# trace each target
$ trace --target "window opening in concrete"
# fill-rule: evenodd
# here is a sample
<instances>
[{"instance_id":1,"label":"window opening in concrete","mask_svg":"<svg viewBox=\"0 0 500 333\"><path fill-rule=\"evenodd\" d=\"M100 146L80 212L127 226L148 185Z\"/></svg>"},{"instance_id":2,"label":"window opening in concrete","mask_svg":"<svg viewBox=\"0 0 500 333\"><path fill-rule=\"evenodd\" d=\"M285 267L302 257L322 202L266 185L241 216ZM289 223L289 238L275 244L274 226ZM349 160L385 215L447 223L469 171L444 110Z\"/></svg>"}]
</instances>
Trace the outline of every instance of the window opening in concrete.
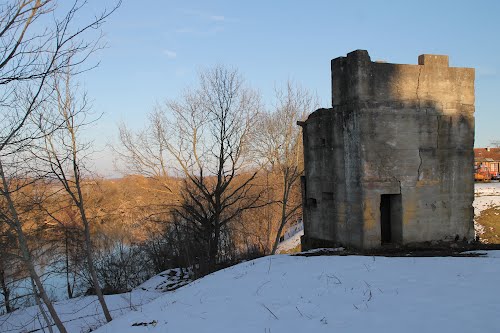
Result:
<instances>
[{"instance_id":1,"label":"window opening in concrete","mask_svg":"<svg viewBox=\"0 0 500 333\"><path fill-rule=\"evenodd\" d=\"M333 200L333 192L323 192L322 195L322 199L325 200Z\"/></svg>"},{"instance_id":2,"label":"window opening in concrete","mask_svg":"<svg viewBox=\"0 0 500 333\"><path fill-rule=\"evenodd\" d=\"M381 237L381 244L396 243L401 243L402 237L401 194L382 194L380 204L380 215Z\"/></svg>"},{"instance_id":3,"label":"window opening in concrete","mask_svg":"<svg viewBox=\"0 0 500 333\"><path fill-rule=\"evenodd\" d=\"M315 208L317 205L317 200L314 198L308 198L307 201L307 205L312 208Z\"/></svg>"}]
</instances>

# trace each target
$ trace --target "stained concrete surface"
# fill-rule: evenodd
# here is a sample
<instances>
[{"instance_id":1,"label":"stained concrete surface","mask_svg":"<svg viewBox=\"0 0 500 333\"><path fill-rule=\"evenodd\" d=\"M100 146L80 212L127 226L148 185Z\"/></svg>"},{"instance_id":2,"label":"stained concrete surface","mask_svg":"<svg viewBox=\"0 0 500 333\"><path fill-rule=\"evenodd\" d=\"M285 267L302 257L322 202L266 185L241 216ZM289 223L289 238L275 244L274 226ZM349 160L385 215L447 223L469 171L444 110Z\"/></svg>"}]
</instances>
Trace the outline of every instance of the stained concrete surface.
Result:
<instances>
[{"instance_id":1,"label":"stained concrete surface","mask_svg":"<svg viewBox=\"0 0 500 333\"><path fill-rule=\"evenodd\" d=\"M303 178L304 226L303 248L331 245L342 245L363 248L376 248L382 245L382 227L381 211L389 209L391 234L390 243L407 244L438 240L468 240L474 238L472 201L474 197L473 160L474 126L474 69L449 67L448 56L420 55L417 66L371 62L367 51L358 50L332 60L332 108L315 110L303 124L305 173ZM389 207L381 207L381 195L400 195Z\"/></svg>"}]
</instances>

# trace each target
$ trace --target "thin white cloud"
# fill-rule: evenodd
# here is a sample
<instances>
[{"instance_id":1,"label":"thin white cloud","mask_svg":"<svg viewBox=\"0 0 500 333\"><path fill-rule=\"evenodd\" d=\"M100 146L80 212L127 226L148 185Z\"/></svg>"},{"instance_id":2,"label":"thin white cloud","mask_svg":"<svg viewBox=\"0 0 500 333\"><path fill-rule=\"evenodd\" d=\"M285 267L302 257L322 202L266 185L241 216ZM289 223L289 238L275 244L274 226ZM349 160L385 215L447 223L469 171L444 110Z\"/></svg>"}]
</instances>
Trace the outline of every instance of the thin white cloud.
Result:
<instances>
[{"instance_id":1,"label":"thin white cloud","mask_svg":"<svg viewBox=\"0 0 500 333\"><path fill-rule=\"evenodd\" d=\"M166 49L165 49L161 52L166 56L168 57L166 58L173 59L177 57L177 53L173 51Z\"/></svg>"},{"instance_id":2,"label":"thin white cloud","mask_svg":"<svg viewBox=\"0 0 500 333\"><path fill-rule=\"evenodd\" d=\"M214 14L206 11L188 10L182 10L182 11L185 15L194 16L198 17L202 19L207 20L219 22L235 22L239 20L232 18L227 18L226 16L218 14Z\"/></svg>"},{"instance_id":3,"label":"thin white cloud","mask_svg":"<svg viewBox=\"0 0 500 333\"><path fill-rule=\"evenodd\" d=\"M184 27L186 28L180 28L175 30L176 33L196 33L196 30L192 28Z\"/></svg>"},{"instance_id":4,"label":"thin white cloud","mask_svg":"<svg viewBox=\"0 0 500 333\"><path fill-rule=\"evenodd\" d=\"M176 32L174 33L183 34L188 34L192 35L201 36L213 35L225 31L224 27L220 26L216 26L211 28L207 28L206 30L190 28L184 28L173 30Z\"/></svg>"},{"instance_id":5,"label":"thin white cloud","mask_svg":"<svg viewBox=\"0 0 500 333\"><path fill-rule=\"evenodd\" d=\"M182 34L189 34L201 36L211 35L219 33L225 30L224 25L240 21L238 20L240 19L230 18L223 15L202 11L188 10L184 10L181 12L185 15L192 16L196 18L196 20L191 20L191 25L180 27L174 30L175 33Z\"/></svg>"},{"instance_id":6,"label":"thin white cloud","mask_svg":"<svg viewBox=\"0 0 500 333\"><path fill-rule=\"evenodd\" d=\"M225 20L225 17L221 15L211 15L209 18L211 19L209 20L221 22Z\"/></svg>"}]
</instances>

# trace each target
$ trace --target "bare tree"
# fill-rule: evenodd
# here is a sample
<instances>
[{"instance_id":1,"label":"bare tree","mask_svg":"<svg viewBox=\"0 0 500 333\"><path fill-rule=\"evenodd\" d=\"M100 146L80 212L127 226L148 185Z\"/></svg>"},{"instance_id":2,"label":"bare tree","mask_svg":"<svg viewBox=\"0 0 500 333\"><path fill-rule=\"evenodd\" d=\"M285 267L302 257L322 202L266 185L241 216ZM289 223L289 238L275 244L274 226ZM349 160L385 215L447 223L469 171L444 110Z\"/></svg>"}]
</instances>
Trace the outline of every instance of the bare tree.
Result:
<instances>
[{"instance_id":1,"label":"bare tree","mask_svg":"<svg viewBox=\"0 0 500 333\"><path fill-rule=\"evenodd\" d=\"M500 147L500 140L494 140L489 143L492 145L492 146L497 148Z\"/></svg>"},{"instance_id":2,"label":"bare tree","mask_svg":"<svg viewBox=\"0 0 500 333\"><path fill-rule=\"evenodd\" d=\"M40 298L35 282L31 278L31 283L35 301L44 320L50 333L53 333L53 331L51 323L49 318L46 312L41 303Z\"/></svg>"},{"instance_id":3,"label":"bare tree","mask_svg":"<svg viewBox=\"0 0 500 333\"><path fill-rule=\"evenodd\" d=\"M63 324L53 306L43 285L40 277L35 268L34 259L30 249L29 243L23 227L25 220L24 216L28 212L33 201L24 202L21 190L33 182L28 176L20 177L21 164L26 162L25 160L12 162L6 165L0 158L0 178L1 182L0 197L3 201L1 206L6 207L0 213L0 222L6 224L13 232L16 236L22 259L35 285L38 290L38 294L43 301L49 312L57 328L62 332L66 332ZM8 177L6 170L11 174L16 174L16 177Z\"/></svg>"},{"instance_id":4,"label":"bare tree","mask_svg":"<svg viewBox=\"0 0 500 333\"><path fill-rule=\"evenodd\" d=\"M16 309L11 299L12 289L10 281L14 279L10 276L15 274L16 261L15 257L12 253L12 249L15 248L15 238L11 231L6 224L0 223L0 293L3 298L3 305L7 314Z\"/></svg>"},{"instance_id":5,"label":"bare tree","mask_svg":"<svg viewBox=\"0 0 500 333\"><path fill-rule=\"evenodd\" d=\"M83 190L86 182L83 178L84 162L91 152L89 143L80 142L78 136L93 121L88 119L90 111L85 93L79 101L76 94L78 89L71 84L71 73L67 72L63 77L56 76L54 80L54 88L57 111L54 119L45 121L62 124L57 131L44 133L45 145L44 150L45 156L37 156L48 164L49 170L48 174L56 178L68 195L71 203L77 210L84 229L84 245L88 268L91 278L93 287L100 303L107 322L112 320L99 283L94 263L92 243L90 229L90 221L87 210Z\"/></svg>"},{"instance_id":6,"label":"bare tree","mask_svg":"<svg viewBox=\"0 0 500 333\"><path fill-rule=\"evenodd\" d=\"M256 92L245 86L241 77L236 70L232 70L219 66L201 73L199 77L200 83L197 89L186 90L183 96L177 101L169 101L163 106L156 109L150 116L150 132L141 134L143 139L131 140L130 132L124 127L120 127L120 139L125 149L124 153L134 165L151 170L168 170L176 176L184 177L180 203L174 207L177 216L189 222L202 238L206 245L209 270L215 269L222 239L221 231L244 211L260 206L260 195L249 195L255 186L253 182L257 173L256 164L248 159L249 139L250 130L256 123L256 116L260 108L260 97ZM154 150L158 153L155 161L149 157ZM147 136L152 136L155 140L147 140Z\"/></svg>"},{"instance_id":7,"label":"bare tree","mask_svg":"<svg viewBox=\"0 0 500 333\"><path fill-rule=\"evenodd\" d=\"M0 5L0 118L0 153L10 144L18 145L24 141L32 139L32 135L25 137L20 135L31 115L51 91L47 87L47 79L55 73L71 70L74 74L87 69L80 67L92 53L103 46L100 35L95 36L95 31L116 9L120 5L120 1L111 10L105 10L85 23L79 26L73 24L74 19L86 4L86 1L75 0L68 4L68 9L63 13L58 8L56 0L13 0ZM29 131L24 134L35 134ZM20 105L19 100L25 101ZM44 20L50 23L40 22Z\"/></svg>"},{"instance_id":8,"label":"bare tree","mask_svg":"<svg viewBox=\"0 0 500 333\"><path fill-rule=\"evenodd\" d=\"M300 193L300 177L303 172L302 145L301 132L295 121L302 119L318 105L317 98L307 90L289 81L284 89L276 89L276 105L273 111L262 115L259 123L258 130L254 136L253 144L260 160L267 164L269 171L278 176L276 182L270 186L278 186L279 197L273 200L273 203L278 205L279 213L279 219L271 253L275 254L281 234L286 224L291 220L299 217L301 204Z\"/></svg>"},{"instance_id":9,"label":"bare tree","mask_svg":"<svg viewBox=\"0 0 500 333\"><path fill-rule=\"evenodd\" d=\"M0 4L0 197L3 203L0 213L0 222L7 225L16 237L23 261L43 302L60 332L66 331L46 293L40 278L36 271L29 243L23 229L23 208L17 201L23 188L34 183L43 176L39 172L31 151L44 134L57 128L54 123L39 124L43 117L41 107L53 93L48 83L50 77L61 72L71 72L75 74L87 68L80 67L93 52L102 46L100 35L95 35L96 30L119 5L104 11L79 26L74 24L75 18L86 5L86 1L75 0L60 6L56 0L13 0Z\"/></svg>"},{"instance_id":10,"label":"bare tree","mask_svg":"<svg viewBox=\"0 0 500 333\"><path fill-rule=\"evenodd\" d=\"M47 224L44 241L55 244L57 249L58 256L62 256L62 269L59 271L65 275L67 295L69 299L74 298L74 292L77 282L77 278L80 274L80 269L83 265L85 256L84 250L85 246L83 229L79 217L78 209L75 209L73 202L57 189L51 193L52 200L48 200L41 202L38 208L47 216Z\"/></svg>"}]
</instances>

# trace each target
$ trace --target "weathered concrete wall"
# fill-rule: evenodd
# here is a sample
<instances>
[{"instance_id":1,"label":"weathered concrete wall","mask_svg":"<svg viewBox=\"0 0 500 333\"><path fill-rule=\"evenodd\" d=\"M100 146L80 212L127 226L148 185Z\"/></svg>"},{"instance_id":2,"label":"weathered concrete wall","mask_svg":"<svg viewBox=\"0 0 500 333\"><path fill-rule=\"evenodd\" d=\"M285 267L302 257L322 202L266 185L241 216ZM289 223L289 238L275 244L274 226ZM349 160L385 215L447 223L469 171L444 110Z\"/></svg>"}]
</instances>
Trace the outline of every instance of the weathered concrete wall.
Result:
<instances>
[{"instance_id":1,"label":"weathered concrete wall","mask_svg":"<svg viewBox=\"0 0 500 333\"><path fill-rule=\"evenodd\" d=\"M305 159L304 212L305 246L340 244L368 248L381 246L381 227L380 204L381 194L401 194L392 205L392 242L404 244L436 240L473 239L473 153L474 131L474 69L448 67L448 56L423 55L419 57L419 65L402 65L371 62L368 52L359 50L332 61L332 109L321 109L313 113L303 125Z\"/></svg>"}]
</instances>

